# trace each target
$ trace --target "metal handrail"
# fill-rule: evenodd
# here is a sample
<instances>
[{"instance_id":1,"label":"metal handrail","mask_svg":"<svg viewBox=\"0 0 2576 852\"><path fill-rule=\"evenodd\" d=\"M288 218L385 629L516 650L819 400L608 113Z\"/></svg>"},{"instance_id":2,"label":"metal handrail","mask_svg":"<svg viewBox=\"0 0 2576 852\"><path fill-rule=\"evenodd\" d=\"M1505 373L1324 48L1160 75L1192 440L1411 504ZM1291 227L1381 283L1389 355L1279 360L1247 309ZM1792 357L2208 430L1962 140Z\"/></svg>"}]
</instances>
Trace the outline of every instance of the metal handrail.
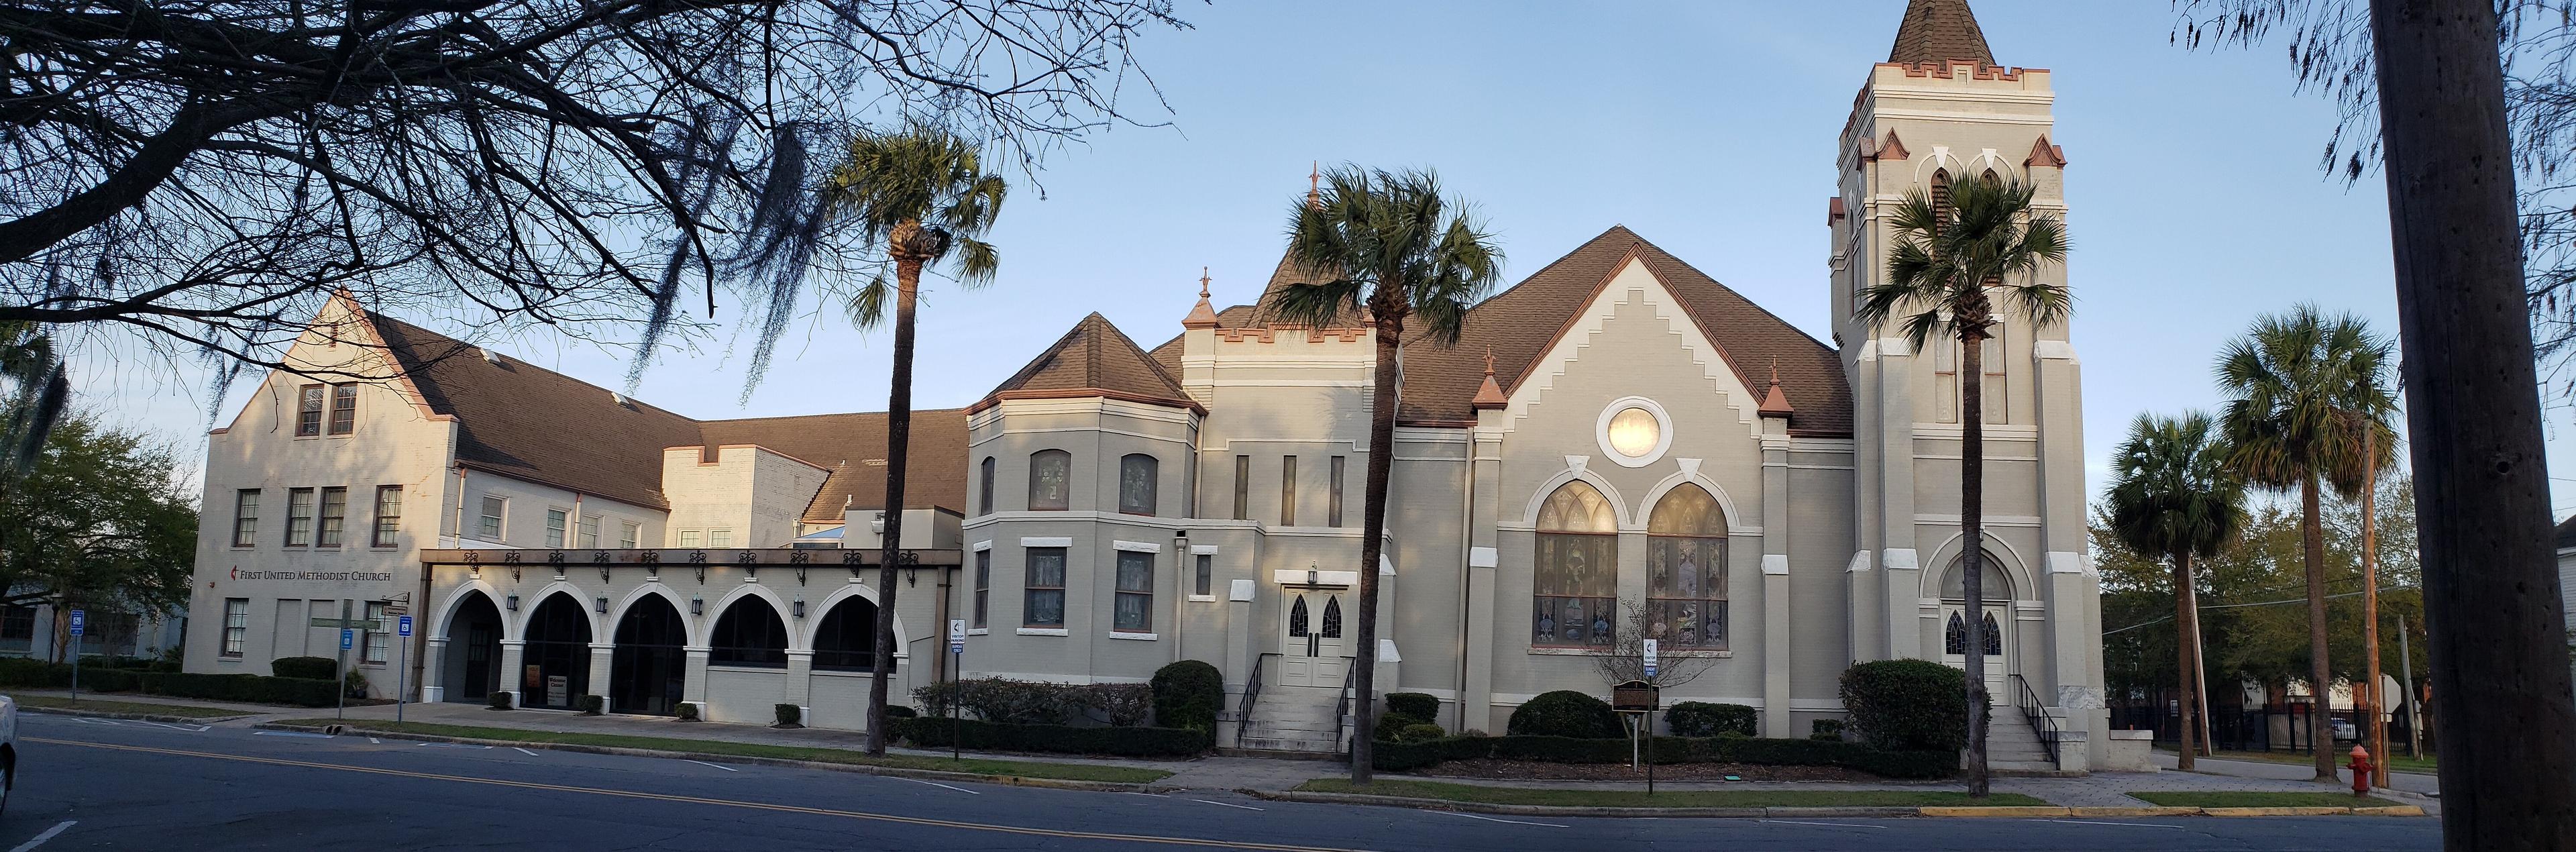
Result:
<instances>
[{"instance_id":1,"label":"metal handrail","mask_svg":"<svg viewBox=\"0 0 2576 852\"><path fill-rule=\"evenodd\" d=\"M2014 704L2029 720L2039 741L2053 764L2061 768L2063 764L2059 754L2060 733L2054 716L2050 715L2026 680L2020 674L2010 674L2009 678L2016 688Z\"/></svg>"},{"instance_id":2,"label":"metal handrail","mask_svg":"<svg viewBox=\"0 0 2576 852\"><path fill-rule=\"evenodd\" d=\"M1237 733L1237 747L1241 747L1244 733L1252 727L1252 715L1263 684L1262 678L1263 666L1267 658L1280 655L1276 653L1261 653L1256 656L1255 665L1247 681L1246 686L1238 707Z\"/></svg>"},{"instance_id":3,"label":"metal handrail","mask_svg":"<svg viewBox=\"0 0 2576 852\"><path fill-rule=\"evenodd\" d=\"M1336 727L1335 744L1340 745L1347 734L1347 715L1351 701L1351 692L1356 672L1356 665L1345 664L1345 680L1340 689L1335 714ZM1345 758L1349 759L1349 746L1345 745ZM1344 660L1355 660L1355 657L1345 656Z\"/></svg>"}]
</instances>

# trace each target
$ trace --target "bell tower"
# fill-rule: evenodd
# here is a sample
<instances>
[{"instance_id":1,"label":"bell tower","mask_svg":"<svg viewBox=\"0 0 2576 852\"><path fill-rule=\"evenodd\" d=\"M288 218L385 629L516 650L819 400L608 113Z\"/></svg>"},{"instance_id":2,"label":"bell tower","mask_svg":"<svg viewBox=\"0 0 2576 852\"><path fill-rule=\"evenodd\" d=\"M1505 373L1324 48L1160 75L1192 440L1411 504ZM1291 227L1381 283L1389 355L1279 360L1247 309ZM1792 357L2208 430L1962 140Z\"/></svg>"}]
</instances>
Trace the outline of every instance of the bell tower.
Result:
<instances>
[{"instance_id":1,"label":"bell tower","mask_svg":"<svg viewBox=\"0 0 2576 852\"><path fill-rule=\"evenodd\" d=\"M1965 551L1960 536L1959 343L1935 339L1918 348L1892 323L1870 328L1855 316L1861 292L1886 280L1894 211L1913 192L1939 199L1951 182L1990 177L2035 185L2034 211L2066 221L2064 150L2053 141L2053 94L2048 70L2000 64L1967 0L1912 0L1902 16L1887 60L1870 68L1839 138L1835 194L1828 201L1832 326L1854 394L1857 551L1848 568L1853 658L1944 658L1945 575ZM2098 630L2099 584L2087 555L2078 363L2063 322L2040 325L2006 310L1998 339L1985 343L1985 548L2011 585L2003 665L2098 743L2106 733ZM2039 274L2063 286L2068 269L2057 264Z\"/></svg>"}]
</instances>

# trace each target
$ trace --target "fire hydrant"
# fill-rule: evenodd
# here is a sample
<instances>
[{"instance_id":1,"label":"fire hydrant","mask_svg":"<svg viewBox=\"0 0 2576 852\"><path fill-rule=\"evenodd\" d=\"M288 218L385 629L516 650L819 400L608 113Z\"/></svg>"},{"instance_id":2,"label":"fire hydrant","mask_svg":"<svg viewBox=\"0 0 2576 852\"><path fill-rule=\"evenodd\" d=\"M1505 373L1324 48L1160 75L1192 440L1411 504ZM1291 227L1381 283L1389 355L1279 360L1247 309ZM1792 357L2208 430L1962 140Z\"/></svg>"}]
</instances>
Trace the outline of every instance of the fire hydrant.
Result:
<instances>
[{"instance_id":1,"label":"fire hydrant","mask_svg":"<svg viewBox=\"0 0 2576 852\"><path fill-rule=\"evenodd\" d=\"M2372 763L2370 755L2362 745L2356 744L2350 754L2351 762L2348 766L2353 775L2353 791L2356 796L2367 795L2371 777L2376 768Z\"/></svg>"}]
</instances>

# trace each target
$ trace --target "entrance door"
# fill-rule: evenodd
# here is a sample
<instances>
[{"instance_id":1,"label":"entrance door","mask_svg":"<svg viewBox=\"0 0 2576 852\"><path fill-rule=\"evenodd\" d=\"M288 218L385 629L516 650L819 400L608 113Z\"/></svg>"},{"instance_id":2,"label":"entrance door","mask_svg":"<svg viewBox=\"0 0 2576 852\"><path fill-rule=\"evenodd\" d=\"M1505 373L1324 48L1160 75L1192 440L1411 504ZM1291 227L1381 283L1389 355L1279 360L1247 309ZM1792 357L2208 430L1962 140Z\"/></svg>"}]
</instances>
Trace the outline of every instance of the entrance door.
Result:
<instances>
[{"instance_id":1,"label":"entrance door","mask_svg":"<svg viewBox=\"0 0 2576 852\"><path fill-rule=\"evenodd\" d=\"M635 603L620 620L614 634L610 679L609 707L616 712L655 715L673 715L684 691L686 628L675 607L657 595L649 595Z\"/></svg>"},{"instance_id":2,"label":"entrance door","mask_svg":"<svg viewBox=\"0 0 2576 852\"><path fill-rule=\"evenodd\" d=\"M1284 598L1281 685L1342 688L1349 665L1349 642L1346 638L1340 590L1312 589L1287 589Z\"/></svg>"},{"instance_id":3,"label":"entrance door","mask_svg":"<svg viewBox=\"0 0 2576 852\"><path fill-rule=\"evenodd\" d=\"M2009 658L2005 651L2011 644L2004 630L2011 622L2006 607L1999 602L1986 604L1983 608L1984 634L1983 673L1988 692L1997 705L2010 703L2008 678ZM1964 670L1967 662L1966 615L1968 609L1964 603L1955 602L1944 604L1943 625L1943 662Z\"/></svg>"},{"instance_id":4,"label":"entrance door","mask_svg":"<svg viewBox=\"0 0 2576 852\"><path fill-rule=\"evenodd\" d=\"M520 706L575 710L577 697L589 692L590 632L589 617L571 595L557 592L539 603L524 629L523 670L516 680Z\"/></svg>"}]
</instances>

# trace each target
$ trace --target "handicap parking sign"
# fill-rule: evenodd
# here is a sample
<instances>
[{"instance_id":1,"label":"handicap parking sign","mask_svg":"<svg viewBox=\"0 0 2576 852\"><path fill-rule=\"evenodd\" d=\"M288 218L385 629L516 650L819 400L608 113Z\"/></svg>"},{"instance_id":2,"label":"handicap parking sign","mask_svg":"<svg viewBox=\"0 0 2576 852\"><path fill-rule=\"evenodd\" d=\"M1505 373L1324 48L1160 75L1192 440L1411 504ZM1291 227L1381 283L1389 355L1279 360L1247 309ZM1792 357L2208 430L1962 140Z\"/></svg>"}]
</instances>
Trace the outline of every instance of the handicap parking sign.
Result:
<instances>
[{"instance_id":1,"label":"handicap parking sign","mask_svg":"<svg viewBox=\"0 0 2576 852\"><path fill-rule=\"evenodd\" d=\"M410 615L399 616L398 623L398 635L402 637L408 637L412 635L413 625L413 619Z\"/></svg>"},{"instance_id":2,"label":"handicap parking sign","mask_svg":"<svg viewBox=\"0 0 2576 852\"><path fill-rule=\"evenodd\" d=\"M353 648L354 644L354 629L345 628L341 631L340 644L340 650L349 650Z\"/></svg>"},{"instance_id":3,"label":"handicap parking sign","mask_svg":"<svg viewBox=\"0 0 2576 852\"><path fill-rule=\"evenodd\" d=\"M85 631L85 610L75 609L70 612L69 631L71 636L83 636Z\"/></svg>"}]
</instances>

